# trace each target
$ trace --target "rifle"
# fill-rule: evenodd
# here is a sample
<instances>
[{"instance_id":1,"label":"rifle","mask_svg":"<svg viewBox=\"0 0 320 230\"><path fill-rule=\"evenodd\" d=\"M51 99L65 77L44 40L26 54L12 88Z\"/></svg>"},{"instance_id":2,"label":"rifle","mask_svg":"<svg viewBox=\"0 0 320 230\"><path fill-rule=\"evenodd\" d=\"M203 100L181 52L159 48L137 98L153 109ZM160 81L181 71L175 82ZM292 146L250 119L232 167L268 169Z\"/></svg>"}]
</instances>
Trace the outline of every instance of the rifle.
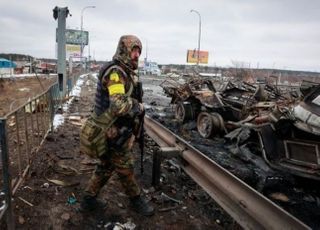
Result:
<instances>
[{"instance_id":1,"label":"rifle","mask_svg":"<svg viewBox=\"0 0 320 230\"><path fill-rule=\"evenodd\" d=\"M138 134L137 139L139 146L141 154L140 157L140 168L141 174L143 174L144 168L143 164L144 152L144 121L145 111L143 111L143 112L140 116L139 114L139 119ZM136 92L137 99L139 103L143 103L142 102L143 93L142 82L138 81L135 94Z\"/></svg>"},{"instance_id":2,"label":"rifle","mask_svg":"<svg viewBox=\"0 0 320 230\"><path fill-rule=\"evenodd\" d=\"M140 115L139 116L139 122L137 135L136 135L140 150L141 154L140 161L140 170L141 174L143 174L144 168L143 164L144 152L144 121L145 111L142 111L144 112ZM139 103L141 103L143 102L142 97L143 99L143 92L142 83L140 80L137 82L137 86L135 87L134 94ZM124 65L131 74L137 76L139 80L139 75L126 64L123 61L119 60L118 61L123 65Z\"/></svg>"}]
</instances>

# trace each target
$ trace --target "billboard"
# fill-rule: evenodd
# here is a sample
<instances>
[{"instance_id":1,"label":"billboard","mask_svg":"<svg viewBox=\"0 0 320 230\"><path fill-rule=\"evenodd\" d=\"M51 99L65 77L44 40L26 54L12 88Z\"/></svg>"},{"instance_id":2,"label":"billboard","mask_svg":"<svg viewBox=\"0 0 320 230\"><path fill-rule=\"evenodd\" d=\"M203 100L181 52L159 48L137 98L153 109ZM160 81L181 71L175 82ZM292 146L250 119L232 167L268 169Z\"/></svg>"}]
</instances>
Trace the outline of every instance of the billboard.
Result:
<instances>
[{"instance_id":1,"label":"billboard","mask_svg":"<svg viewBox=\"0 0 320 230\"><path fill-rule=\"evenodd\" d=\"M86 45L88 45L89 34L88 31L84 31L72 29L66 29L65 36L66 34L66 44L81 45L81 44ZM56 43L57 41L57 30L56 32ZM82 37L81 35L82 33Z\"/></svg>"},{"instance_id":2,"label":"billboard","mask_svg":"<svg viewBox=\"0 0 320 230\"><path fill-rule=\"evenodd\" d=\"M66 32L66 43L69 44L79 45L83 44L84 45L88 45L88 31L75 30L71 29L67 29ZM82 35L81 37L81 33L82 31ZM81 42L82 41L84 42Z\"/></svg>"},{"instance_id":3,"label":"billboard","mask_svg":"<svg viewBox=\"0 0 320 230\"><path fill-rule=\"evenodd\" d=\"M73 45L67 44L66 47L66 58L69 59L70 57L75 58L80 58L81 56L81 46L79 45Z\"/></svg>"},{"instance_id":4,"label":"billboard","mask_svg":"<svg viewBox=\"0 0 320 230\"><path fill-rule=\"evenodd\" d=\"M187 53L187 63L197 63L198 55L198 50L188 50ZM208 64L208 60L209 52L207 51L200 51L199 54L199 63L204 64Z\"/></svg>"}]
</instances>

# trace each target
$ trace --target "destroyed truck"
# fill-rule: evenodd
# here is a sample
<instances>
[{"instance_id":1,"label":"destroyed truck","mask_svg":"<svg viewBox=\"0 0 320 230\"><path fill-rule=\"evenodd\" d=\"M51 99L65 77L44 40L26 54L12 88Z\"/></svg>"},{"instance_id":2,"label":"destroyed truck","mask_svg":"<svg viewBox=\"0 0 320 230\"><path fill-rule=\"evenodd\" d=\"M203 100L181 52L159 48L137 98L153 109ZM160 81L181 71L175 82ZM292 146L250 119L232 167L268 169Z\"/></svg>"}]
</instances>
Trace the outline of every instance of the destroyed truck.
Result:
<instances>
[{"instance_id":1,"label":"destroyed truck","mask_svg":"<svg viewBox=\"0 0 320 230\"><path fill-rule=\"evenodd\" d=\"M176 119L183 123L194 120L197 120L197 128L199 133L202 137L207 138L218 135L224 134L234 127L229 123L240 121L246 118L253 113L260 113L265 110L271 110L275 105L275 103L271 102L256 103L261 96L262 89L258 87L242 81L241 84L236 85L230 81L222 87L224 88L218 92L210 79L200 78L191 78L185 84L180 84L176 81L166 80L159 85L162 87L166 95L171 97L171 104L175 104L175 115ZM273 95L275 97L281 96L274 93L275 91L269 90L269 92L273 92L273 94L269 93L267 96Z\"/></svg>"},{"instance_id":2,"label":"destroyed truck","mask_svg":"<svg viewBox=\"0 0 320 230\"><path fill-rule=\"evenodd\" d=\"M234 143L239 154L242 154L241 150L243 146L247 147L254 142L256 142L252 151L258 153L260 152L263 158L272 168L293 174L302 177L320 180L320 88L318 83L316 88L310 84L308 89L301 87L300 92L304 98L297 104L281 104L277 102L277 106L269 113L261 117L255 117L260 121L258 124L252 119L247 119L234 123L238 128L224 136L226 140Z\"/></svg>"},{"instance_id":3,"label":"destroyed truck","mask_svg":"<svg viewBox=\"0 0 320 230\"><path fill-rule=\"evenodd\" d=\"M210 137L213 133L218 134L223 133L225 129L223 119L221 114L225 115L230 114L227 112L228 108L224 106L224 105L217 93L211 81L202 79L192 79L186 83L181 85L176 82L165 81L161 85L164 91L167 96L171 97L171 104L175 104L175 118L179 121L183 123L193 120L197 119L197 128L201 136L206 137L204 138ZM170 83L169 85L166 83Z\"/></svg>"},{"instance_id":4,"label":"destroyed truck","mask_svg":"<svg viewBox=\"0 0 320 230\"><path fill-rule=\"evenodd\" d=\"M291 112L276 114L270 114L270 121L258 128L259 139L263 157L270 166L277 169L289 172L296 175L310 178L320 180L320 84L317 87L313 87L310 91L298 105L294 107Z\"/></svg>"},{"instance_id":5,"label":"destroyed truck","mask_svg":"<svg viewBox=\"0 0 320 230\"><path fill-rule=\"evenodd\" d=\"M244 82L228 82L217 90L212 81L205 79L190 79L185 84L180 84L176 81L161 84L164 91L171 99L171 103L175 105L175 118L183 122L197 119L197 128L199 133L202 137L207 138L217 134L224 134L233 130L235 134L242 128L251 130L255 135L262 156L267 163L273 168L299 176L320 180L320 85L312 82L302 82L300 91L288 97L272 85L254 85ZM303 100L299 97L294 95L301 95ZM233 135L229 134L224 137Z\"/></svg>"}]
</instances>

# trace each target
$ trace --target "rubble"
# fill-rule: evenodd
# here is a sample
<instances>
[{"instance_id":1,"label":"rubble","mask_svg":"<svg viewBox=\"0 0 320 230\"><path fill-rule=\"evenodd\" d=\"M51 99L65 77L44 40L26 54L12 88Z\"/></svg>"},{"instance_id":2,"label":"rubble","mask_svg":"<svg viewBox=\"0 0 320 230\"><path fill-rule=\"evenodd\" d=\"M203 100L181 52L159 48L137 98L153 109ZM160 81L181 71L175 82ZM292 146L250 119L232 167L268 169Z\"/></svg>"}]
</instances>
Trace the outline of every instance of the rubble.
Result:
<instances>
[{"instance_id":1,"label":"rubble","mask_svg":"<svg viewBox=\"0 0 320 230\"><path fill-rule=\"evenodd\" d=\"M264 159L274 168L289 172L297 175L314 179L320 180L320 160L319 156L320 142L320 105L319 101L320 95L320 85L317 86L308 94L304 98L298 105L294 107L289 116L284 116L259 128L258 132Z\"/></svg>"},{"instance_id":2,"label":"rubble","mask_svg":"<svg viewBox=\"0 0 320 230\"><path fill-rule=\"evenodd\" d=\"M288 87L275 85L268 82L264 84L255 84L243 81L228 80L217 85L217 81L207 78L195 77L187 79L183 85L177 80L171 78L164 81L160 85L175 107L175 119L182 124L193 124L189 122L196 120L198 133L205 138L211 138L215 136L223 136L227 141L229 151L245 161L253 159L252 154L256 152L245 146L254 135L253 140L261 149L257 152L262 155L267 164L273 168L301 176L320 180L320 159L319 155L320 143L320 85L314 82L306 81L301 82L301 90L293 90Z\"/></svg>"}]
</instances>

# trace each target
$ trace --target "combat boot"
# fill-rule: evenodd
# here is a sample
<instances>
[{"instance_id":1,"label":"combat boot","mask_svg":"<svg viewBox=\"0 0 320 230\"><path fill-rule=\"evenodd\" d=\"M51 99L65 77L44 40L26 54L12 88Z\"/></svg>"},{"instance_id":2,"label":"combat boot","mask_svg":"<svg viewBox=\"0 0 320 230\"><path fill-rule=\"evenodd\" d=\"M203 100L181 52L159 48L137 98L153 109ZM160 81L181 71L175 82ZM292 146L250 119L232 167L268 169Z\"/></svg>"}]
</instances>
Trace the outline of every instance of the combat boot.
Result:
<instances>
[{"instance_id":1,"label":"combat boot","mask_svg":"<svg viewBox=\"0 0 320 230\"><path fill-rule=\"evenodd\" d=\"M142 215L146 216L150 216L154 214L154 209L152 205L148 204L147 200L142 196L140 195L138 196L134 196L136 197L130 198L130 200L131 206L134 211Z\"/></svg>"},{"instance_id":2,"label":"combat boot","mask_svg":"<svg viewBox=\"0 0 320 230\"><path fill-rule=\"evenodd\" d=\"M89 212L98 209L105 209L106 207L106 202L99 200L97 200L95 196L85 195L80 205L79 211L82 212Z\"/></svg>"}]
</instances>

